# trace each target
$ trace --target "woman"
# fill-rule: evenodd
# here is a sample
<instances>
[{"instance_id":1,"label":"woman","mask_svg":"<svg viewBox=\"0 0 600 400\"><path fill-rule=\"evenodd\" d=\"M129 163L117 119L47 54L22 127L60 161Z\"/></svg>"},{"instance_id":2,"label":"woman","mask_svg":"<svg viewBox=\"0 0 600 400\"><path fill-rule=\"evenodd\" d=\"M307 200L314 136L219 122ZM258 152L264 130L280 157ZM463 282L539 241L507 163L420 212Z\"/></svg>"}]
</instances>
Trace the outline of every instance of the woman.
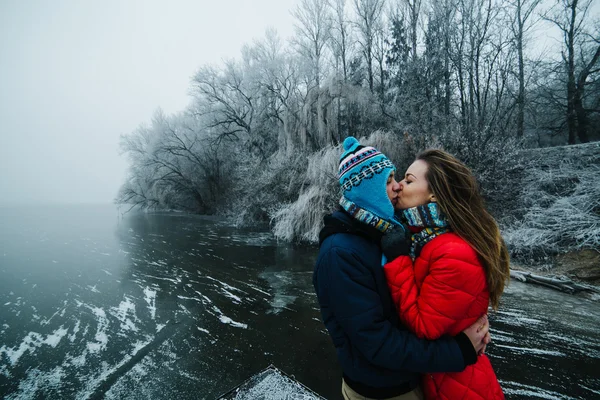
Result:
<instances>
[{"instance_id":1,"label":"woman","mask_svg":"<svg viewBox=\"0 0 600 400\"><path fill-rule=\"evenodd\" d=\"M409 243L399 246L389 247L382 241L384 253L390 261L384 268L389 288L401 319L418 337L434 340L445 335L454 335L472 324L487 311L489 303L496 310L509 274L509 256L495 220L486 209L475 179L469 169L452 155L440 150L429 150L420 154L409 168L400 184L398 200L396 206L400 213L400 217L413 234ZM488 358L482 353L475 364L468 366L463 372L424 374L423 389L427 399L504 399L503 393Z\"/></svg>"}]
</instances>

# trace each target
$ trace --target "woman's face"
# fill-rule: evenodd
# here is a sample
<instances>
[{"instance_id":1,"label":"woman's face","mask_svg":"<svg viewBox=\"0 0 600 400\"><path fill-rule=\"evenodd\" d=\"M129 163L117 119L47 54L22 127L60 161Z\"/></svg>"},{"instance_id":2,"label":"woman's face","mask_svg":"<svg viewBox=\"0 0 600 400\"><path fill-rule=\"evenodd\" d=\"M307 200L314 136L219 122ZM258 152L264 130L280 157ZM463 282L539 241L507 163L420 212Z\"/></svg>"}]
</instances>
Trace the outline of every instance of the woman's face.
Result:
<instances>
[{"instance_id":1,"label":"woman's face","mask_svg":"<svg viewBox=\"0 0 600 400\"><path fill-rule=\"evenodd\" d=\"M404 179L399 182L399 190L398 199L395 205L395 209L406 209L426 204L435 200L433 195L430 190L426 177L428 166L426 162L422 160L417 160L410 165L405 174Z\"/></svg>"}]
</instances>

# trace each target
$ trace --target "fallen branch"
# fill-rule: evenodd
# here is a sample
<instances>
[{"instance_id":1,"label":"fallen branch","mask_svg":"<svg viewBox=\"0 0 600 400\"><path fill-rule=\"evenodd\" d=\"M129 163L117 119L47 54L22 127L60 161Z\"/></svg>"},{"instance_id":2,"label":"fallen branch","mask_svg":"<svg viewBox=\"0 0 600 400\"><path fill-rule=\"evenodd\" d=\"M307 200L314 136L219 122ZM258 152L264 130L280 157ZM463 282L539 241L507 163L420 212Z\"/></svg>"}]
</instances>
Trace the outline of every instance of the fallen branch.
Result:
<instances>
[{"instance_id":1,"label":"fallen branch","mask_svg":"<svg viewBox=\"0 0 600 400\"><path fill-rule=\"evenodd\" d=\"M542 276L523 271L511 270L510 273L511 278L522 282L542 285L553 289L572 294L583 291L590 292L598 292L598 289L589 285L584 285L576 283L569 279L565 278L559 278Z\"/></svg>"}]
</instances>

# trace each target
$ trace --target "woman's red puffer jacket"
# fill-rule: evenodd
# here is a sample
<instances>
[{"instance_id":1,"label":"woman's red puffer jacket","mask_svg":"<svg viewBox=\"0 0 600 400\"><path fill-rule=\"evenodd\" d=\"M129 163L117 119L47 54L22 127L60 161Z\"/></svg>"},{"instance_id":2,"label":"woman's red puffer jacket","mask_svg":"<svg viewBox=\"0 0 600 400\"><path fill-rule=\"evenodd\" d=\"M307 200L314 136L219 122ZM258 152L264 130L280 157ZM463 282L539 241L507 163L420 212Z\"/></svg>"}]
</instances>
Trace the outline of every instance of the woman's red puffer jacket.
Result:
<instances>
[{"instance_id":1,"label":"woman's red puffer jacket","mask_svg":"<svg viewBox=\"0 0 600 400\"><path fill-rule=\"evenodd\" d=\"M433 340L447 334L453 336L472 325L481 316L487 312L489 301L485 272L474 249L464 240L454 233L445 233L428 242L413 263L409 256L401 256L388 263L384 267L389 288L401 319L417 336ZM482 354L476 363L467 367L461 373L437 373L423 375L423 385L426 399L473 399L482 400L505 399L488 357Z\"/></svg>"}]
</instances>

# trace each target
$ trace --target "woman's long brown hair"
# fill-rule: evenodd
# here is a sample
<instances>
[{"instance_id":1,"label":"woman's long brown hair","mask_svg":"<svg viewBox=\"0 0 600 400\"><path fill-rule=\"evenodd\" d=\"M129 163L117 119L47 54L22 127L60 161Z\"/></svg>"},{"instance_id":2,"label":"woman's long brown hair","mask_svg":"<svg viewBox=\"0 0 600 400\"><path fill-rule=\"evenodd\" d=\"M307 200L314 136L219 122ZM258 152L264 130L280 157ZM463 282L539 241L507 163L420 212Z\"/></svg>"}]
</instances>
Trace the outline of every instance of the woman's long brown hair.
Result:
<instances>
[{"instance_id":1,"label":"woman's long brown hair","mask_svg":"<svg viewBox=\"0 0 600 400\"><path fill-rule=\"evenodd\" d=\"M435 149L423 151L416 159L427 163L428 169L426 176L430 190L436 198L438 204L447 217L450 226L454 232L469 243L477 252L485 270L491 305L497 311L500 297L510 276L508 251L505 243L501 236L498 225L486 208L476 180L470 169L455 157L444 151Z\"/></svg>"}]
</instances>

